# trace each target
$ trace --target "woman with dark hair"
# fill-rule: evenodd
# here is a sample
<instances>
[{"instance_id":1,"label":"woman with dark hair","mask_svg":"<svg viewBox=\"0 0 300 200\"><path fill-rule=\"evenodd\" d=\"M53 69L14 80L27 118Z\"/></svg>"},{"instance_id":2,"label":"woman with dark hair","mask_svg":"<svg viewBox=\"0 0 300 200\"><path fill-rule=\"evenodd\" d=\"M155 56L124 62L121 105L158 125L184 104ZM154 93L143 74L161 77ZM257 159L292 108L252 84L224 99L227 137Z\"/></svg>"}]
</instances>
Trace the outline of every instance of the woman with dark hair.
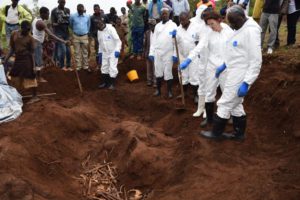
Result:
<instances>
[{"instance_id":1,"label":"woman with dark hair","mask_svg":"<svg viewBox=\"0 0 300 200\"><path fill-rule=\"evenodd\" d=\"M221 90L225 81L226 73L224 72L220 75L216 73L217 68L223 65L225 61L224 54L223 52L225 48L226 41L233 32L233 31L229 26L222 22L222 17L216 12L211 11L209 12L205 12L204 19L205 23L210 27L209 33L205 35L207 36L198 45L191 54L200 54L200 58L202 55L200 49L207 49L207 62L205 72L205 109L207 118L201 123L201 127L205 127L207 124L211 125L213 121L214 108L218 86L220 85ZM185 66L181 64L181 68L184 68Z\"/></svg>"}]
</instances>

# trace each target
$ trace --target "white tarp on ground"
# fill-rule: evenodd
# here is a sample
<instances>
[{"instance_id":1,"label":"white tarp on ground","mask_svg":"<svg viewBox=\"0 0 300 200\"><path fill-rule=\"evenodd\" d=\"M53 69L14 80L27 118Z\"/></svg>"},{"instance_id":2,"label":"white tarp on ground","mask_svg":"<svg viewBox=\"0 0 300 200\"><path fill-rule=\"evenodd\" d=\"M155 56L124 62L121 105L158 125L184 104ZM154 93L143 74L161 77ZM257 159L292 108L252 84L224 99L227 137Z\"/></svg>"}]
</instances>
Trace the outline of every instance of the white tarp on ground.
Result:
<instances>
[{"instance_id":1,"label":"white tarp on ground","mask_svg":"<svg viewBox=\"0 0 300 200\"><path fill-rule=\"evenodd\" d=\"M22 97L17 91L16 89L12 87L7 84L7 80L5 74L3 65L0 64L0 124L6 122L8 122L14 120L20 116L22 112L22 105L23 107Z\"/></svg>"}]
</instances>

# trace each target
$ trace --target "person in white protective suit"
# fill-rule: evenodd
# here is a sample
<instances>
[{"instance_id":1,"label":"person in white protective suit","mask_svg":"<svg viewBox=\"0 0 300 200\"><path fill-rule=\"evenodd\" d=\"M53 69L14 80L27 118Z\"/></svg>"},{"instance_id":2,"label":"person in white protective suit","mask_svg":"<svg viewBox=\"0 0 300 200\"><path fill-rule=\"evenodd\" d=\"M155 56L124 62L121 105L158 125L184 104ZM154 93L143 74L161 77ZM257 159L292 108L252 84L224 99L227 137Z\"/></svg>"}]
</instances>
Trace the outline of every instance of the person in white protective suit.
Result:
<instances>
[{"instance_id":1,"label":"person in white protective suit","mask_svg":"<svg viewBox=\"0 0 300 200\"><path fill-rule=\"evenodd\" d=\"M198 106L197 111L192 115L195 117L199 117L203 112L203 118L206 118L206 114L204 109L205 103L205 71L207 63L208 52L207 49L204 44L205 44L205 39L207 36L211 31L211 30L205 23L203 19L206 13L210 12L212 10L205 5L201 5L198 9L198 15L190 20L193 23L198 23L199 27L199 41L197 45L193 50L189 52L187 59L183 61L180 65L181 70L185 71L185 70L190 64L193 60L198 59L198 84L199 82L198 89Z\"/></svg>"},{"instance_id":2,"label":"person in white protective suit","mask_svg":"<svg viewBox=\"0 0 300 200\"><path fill-rule=\"evenodd\" d=\"M173 21L169 19L170 12L168 8L163 8L161 16L162 21L156 25L152 41L150 47L150 52L148 58L154 63L155 67L155 73L157 86L156 91L154 94L156 96L161 96L161 87L163 79L167 82L168 98L173 98L172 89L173 76L172 71L173 63L179 62L177 56L176 58L176 53L173 38L176 37L177 30L177 25Z\"/></svg>"},{"instance_id":3,"label":"person in white protective suit","mask_svg":"<svg viewBox=\"0 0 300 200\"><path fill-rule=\"evenodd\" d=\"M180 60L182 60L186 59L190 52L191 51L195 48L199 41L199 31L201 27L198 23L194 22L190 22L189 12L182 12L179 17L180 25L177 30L177 37ZM193 91L193 96L195 103L198 103L198 97L197 93L199 82L198 67L199 69L199 57L196 57L191 63L189 67L185 70L182 71L182 81L184 92L186 95L188 90L189 85L189 83Z\"/></svg>"},{"instance_id":4,"label":"person in white protective suit","mask_svg":"<svg viewBox=\"0 0 300 200\"><path fill-rule=\"evenodd\" d=\"M233 34L233 30L225 23L221 23L222 17L215 12L208 12L205 16L205 22L212 30L202 42L203 48L208 49L208 61L206 66L205 75L205 107L207 118L201 123L201 127L205 127L207 125L211 125L213 121L214 109L214 103L216 99L217 89L220 84L221 91L223 91L226 75L226 70L219 76L216 77L216 72L217 68L224 65L225 60L224 55L224 51L227 39Z\"/></svg>"},{"instance_id":5,"label":"person in white protective suit","mask_svg":"<svg viewBox=\"0 0 300 200\"><path fill-rule=\"evenodd\" d=\"M246 125L246 115L242 104L244 99L248 92L250 87L255 81L259 75L262 63L261 42L261 29L257 23L251 18L246 17L243 9L240 6L236 5L229 8L227 12L227 19L230 25L235 31L226 43L226 48L224 49L225 57L225 65L220 66L216 71L216 74L221 74L226 69L227 73L224 87L222 95L217 104L217 113L214 118L213 123L213 127L211 131L202 131L201 135L210 139L220 139L225 138L239 140L244 140ZM223 133L226 125L226 121L232 116L233 120L234 134L229 134Z\"/></svg>"},{"instance_id":6,"label":"person in white protective suit","mask_svg":"<svg viewBox=\"0 0 300 200\"><path fill-rule=\"evenodd\" d=\"M241 6L244 10L246 16L250 15L249 14L250 0L232 0L233 3Z\"/></svg>"},{"instance_id":7,"label":"person in white protective suit","mask_svg":"<svg viewBox=\"0 0 300 200\"><path fill-rule=\"evenodd\" d=\"M101 89L104 88L108 88L112 90L116 89L115 88L115 80L118 74L118 70L117 67L118 63L118 59L120 56L120 52L122 44L122 43L119 37L115 28L110 24L105 24L105 22L101 21L99 23L99 28L97 36L99 44L98 62L101 67L101 71L103 82L102 84L97 87Z\"/></svg>"}]
</instances>

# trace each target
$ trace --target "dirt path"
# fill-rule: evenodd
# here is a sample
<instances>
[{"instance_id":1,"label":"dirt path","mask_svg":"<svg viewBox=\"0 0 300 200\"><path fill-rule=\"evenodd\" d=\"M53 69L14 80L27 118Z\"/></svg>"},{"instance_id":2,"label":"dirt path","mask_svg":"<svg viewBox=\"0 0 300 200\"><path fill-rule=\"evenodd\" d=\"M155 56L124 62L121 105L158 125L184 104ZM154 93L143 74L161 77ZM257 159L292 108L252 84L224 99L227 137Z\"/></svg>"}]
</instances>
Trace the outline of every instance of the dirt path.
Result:
<instances>
[{"instance_id":1,"label":"dirt path","mask_svg":"<svg viewBox=\"0 0 300 200\"><path fill-rule=\"evenodd\" d=\"M85 91L84 97L79 97L79 93L73 73L49 69L45 75L49 83L40 87L41 92L57 92L56 96L44 99L35 105L24 106L24 113L18 120L0 126L0 200L82 200L81 187L77 179L82 171L81 163L90 155L91 162L101 162L105 159L114 162L119 169L119 182L129 188L138 188L149 194L147 199L157 200L242 199L256 200L265 199L279 200L283 199L296 200L300 199L300 147L299 143L300 131L299 99L300 61L279 55L266 58L260 78L253 87L245 103L249 121L247 131L247 138L244 144L230 141L216 142L206 140L197 135L201 130L199 126L201 120L190 117L195 108L190 97L186 112L178 112L173 108L181 102L175 99L170 101L163 97L158 99L152 96L154 89L145 86L145 72L142 68L145 64L128 62L120 66L121 75L117 85L117 91L97 90L99 74L80 73ZM131 84L127 82L125 74L131 67L137 69L143 81ZM178 95L180 88L175 88ZM228 131L232 129L228 124ZM164 85L163 94L166 94Z\"/></svg>"}]
</instances>

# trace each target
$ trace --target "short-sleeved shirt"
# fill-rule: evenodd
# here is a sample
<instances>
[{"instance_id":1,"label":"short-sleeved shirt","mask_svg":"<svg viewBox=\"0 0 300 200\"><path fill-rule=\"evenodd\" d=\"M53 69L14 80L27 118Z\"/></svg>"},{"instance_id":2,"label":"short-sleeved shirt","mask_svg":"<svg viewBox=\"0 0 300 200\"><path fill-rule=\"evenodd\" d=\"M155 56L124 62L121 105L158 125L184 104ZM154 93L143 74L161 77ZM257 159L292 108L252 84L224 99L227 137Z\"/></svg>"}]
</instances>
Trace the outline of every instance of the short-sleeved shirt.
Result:
<instances>
[{"instance_id":1,"label":"short-sleeved shirt","mask_svg":"<svg viewBox=\"0 0 300 200\"><path fill-rule=\"evenodd\" d=\"M132 22L132 27L144 27L145 23L144 25L144 18L146 13L146 9L143 5L137 6L134 4L133 3L132 10L132 14L131 18Z\"/></svg>"},{"instance_id":2,"label":"short-sleeved shirt","mask_svg":"<svg viewBox=\"0 0 300 200\"><path fill-rule=\"evenodd\" d=\"M58 8L54 8L51 13L51 20L52 24L58 24L53 26L53 30L54 34L59 35L68 35L69 33L68 29L69 25L70 17L70 11L68 8L60 9L57 7Z\"/></svg>"}]
</instances>

